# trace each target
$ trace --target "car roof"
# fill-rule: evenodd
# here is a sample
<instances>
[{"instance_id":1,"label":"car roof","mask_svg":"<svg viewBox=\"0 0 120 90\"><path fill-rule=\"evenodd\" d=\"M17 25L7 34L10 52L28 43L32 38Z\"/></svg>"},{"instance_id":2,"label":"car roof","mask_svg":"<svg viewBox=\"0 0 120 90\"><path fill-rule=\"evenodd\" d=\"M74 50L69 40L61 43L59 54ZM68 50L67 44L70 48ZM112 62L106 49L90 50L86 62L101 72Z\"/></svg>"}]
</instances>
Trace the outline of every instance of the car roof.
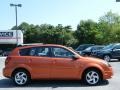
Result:
<instances>
[{"instance_id":1,"label":"car roof","mask_svg":"<svg viewBox=\"0 0 120 90\"><path fill-rule=\"evenodd\" d=\"M96 44L82 44L80 45L78 46L85 46L94 45Z\"/></svg>"},{"instance_id":2,"label":"car roof","mask_svg":"<svg viewBox=\"0 0 120 90\"><path fill-rule=\"evenodd\" d=\"M115 45L120 45L120 43L112 43Z\"/></svg>"},{"instance_id":3,"label":"car roof","mask_svg":"<svg viewBox=\"0 0 120 90\"><path fill-rule=\"evenodd\" d=\"M105 47L105 45L95 45L93 46L89 46L92 47Z\"/></svg>"},{"instance_id":4,"label":"car roof","mask_svg":"<svg viewBox=\"0 0 120 90\"><path fill-rule=\"evenodd\" d=\"M25 45L16 47L19 49L29 48L33 47L46 46L47 47L48 46L52 47L53 46L64 47L66 47L61 45L55 44L38 44L34 45L36 44L32 45L33 44L29 45Z\"/></svg>"}]
</instances>

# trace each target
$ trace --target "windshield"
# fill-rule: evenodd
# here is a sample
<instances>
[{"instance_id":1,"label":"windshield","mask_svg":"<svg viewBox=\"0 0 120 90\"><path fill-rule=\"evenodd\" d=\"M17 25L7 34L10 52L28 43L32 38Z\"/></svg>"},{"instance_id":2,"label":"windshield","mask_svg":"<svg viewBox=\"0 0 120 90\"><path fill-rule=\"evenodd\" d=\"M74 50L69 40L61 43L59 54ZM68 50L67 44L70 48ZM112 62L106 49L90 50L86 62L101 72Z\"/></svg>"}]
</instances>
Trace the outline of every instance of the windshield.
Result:
<instances>
[{"instance_id":1,"label":"windshield","mask_svg":"<svg viewBox=\"0 0 120 90\"><path fill-rule=\"evenodd\" d=\"M84 50L88 51L92 49L92 48L93 47L89 47Z\"/></svg>"},{"instance_id":2,"label":"windshield","mask_svg":"<svg viewBox=\"0 0 120 90\"><path fill-rule=\"evenodd\" d=\"M106 46L102 49L108 49L113 48L115 44L111 44Z\"/></svg>"},{"instance_id":3,"label":"windshield","mask_svg":"<svg viewBox=\"0 0 120 90\"><path fill-rule=\"evenodd\" d=\"M84 50L85 47L84 46L80 46L75 50L80 51Z\"/></svg>"},{"instance_id":4,"label":"windshield","mask_svg":"<svg viewBox=\"0 0 120 90\"><path fill-rule=\"evenodd\" d=\"M80 51L87 49L89 47L93 46L93 44L83 44L85 45L81 45L75 50Z\"/></svg>"}]
</instances>

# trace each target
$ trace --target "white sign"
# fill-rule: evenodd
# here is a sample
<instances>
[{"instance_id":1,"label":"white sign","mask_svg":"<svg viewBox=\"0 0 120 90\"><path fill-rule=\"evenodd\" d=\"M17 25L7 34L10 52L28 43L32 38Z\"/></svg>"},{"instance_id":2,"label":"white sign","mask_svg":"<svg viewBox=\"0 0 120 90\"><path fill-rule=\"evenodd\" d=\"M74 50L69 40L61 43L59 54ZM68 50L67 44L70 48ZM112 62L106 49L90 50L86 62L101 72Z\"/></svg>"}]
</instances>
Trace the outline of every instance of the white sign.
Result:
<instances>
[{"instance_id":1,"label":"white sign","mask_svg":"<svg viewBox=\"0 0 120 90\"><path fill-rule=\"evenodd\" d=\"M13 37L13 32L0 32L0 37Z\"/></svg>"},{"instance_id":2,"label":"white sign","mask_svg":"<svg viewBox=\"0 0 120 90\"><path fill-rule=\"evenodd\" d=\"M23 34L21 30L16 30L18 31L14 30L0 30L0 44L16 44L20 45L23 44Z\"/></svg>"}]
</instances>

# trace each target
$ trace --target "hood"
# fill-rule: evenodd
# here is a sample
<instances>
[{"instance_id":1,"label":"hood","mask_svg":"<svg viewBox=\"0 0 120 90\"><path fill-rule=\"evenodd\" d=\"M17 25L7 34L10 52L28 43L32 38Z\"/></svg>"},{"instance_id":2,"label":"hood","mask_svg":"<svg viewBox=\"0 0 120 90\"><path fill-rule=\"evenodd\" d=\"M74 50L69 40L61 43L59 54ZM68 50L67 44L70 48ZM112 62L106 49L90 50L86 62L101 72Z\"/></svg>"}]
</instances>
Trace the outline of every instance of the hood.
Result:
<instances>
[{"instance_id":1,"label":"hood","mask_svg":"<svg viewBox=\"0 0 120 90\"><path fill-rule=\"evenodd\" d=\"M104 60L98 58L88 57L81 57L82 59L87 61L90 62L94 62L98 63L105 62Z\"/></svg>"}]
</instances>

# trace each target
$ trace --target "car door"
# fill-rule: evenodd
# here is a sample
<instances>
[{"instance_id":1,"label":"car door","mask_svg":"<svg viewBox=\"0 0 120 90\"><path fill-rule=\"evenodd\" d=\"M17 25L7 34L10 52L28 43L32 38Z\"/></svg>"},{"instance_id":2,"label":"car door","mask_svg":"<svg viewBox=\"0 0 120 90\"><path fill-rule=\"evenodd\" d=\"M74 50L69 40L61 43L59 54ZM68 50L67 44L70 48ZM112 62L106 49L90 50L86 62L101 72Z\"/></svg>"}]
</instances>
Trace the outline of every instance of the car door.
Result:
<instances>
[{"instance_id":1,"label":"car door","mask_svg":"<svg viewBox=\"0 0 120 90\"><path fill-rule=\"evenodd\" d=\"M79 67L79 61L77 60L73 60L72 56L75 55L73 53L68 50L64 48L58 47L52 47L52 51L53 55L52 59L54 60L52 60L53 62L51 74L51 78L56 79L77 79L79 78L78 74L79 75L80 68Z\"/></svg>"},{"instance_id":2,"label":"car door","mask_svg":"<svg viewBox=\"0 0 120 90\"><path fill-rule=\"evenodd\" d=\"M114 47L112 51L112 56L115 58L120 58L120 45L118 45Z\"/></svg>"},{"instance_id":3,"label":"car door","mask_svg":"<svg viewBox=\"0 0 120 90\"><path fill-rule=\"evenodd\" d=\"M31 61L30 66L32 69L33 77L37 79L40 79L38 78L42 79L46 78L49 79L50 77L50 73L52 61L51 60L50 51L49 47L34 47L36 48L31 48L30 53L30 57L29 58Z\"/></svg>"}]
</instances>

